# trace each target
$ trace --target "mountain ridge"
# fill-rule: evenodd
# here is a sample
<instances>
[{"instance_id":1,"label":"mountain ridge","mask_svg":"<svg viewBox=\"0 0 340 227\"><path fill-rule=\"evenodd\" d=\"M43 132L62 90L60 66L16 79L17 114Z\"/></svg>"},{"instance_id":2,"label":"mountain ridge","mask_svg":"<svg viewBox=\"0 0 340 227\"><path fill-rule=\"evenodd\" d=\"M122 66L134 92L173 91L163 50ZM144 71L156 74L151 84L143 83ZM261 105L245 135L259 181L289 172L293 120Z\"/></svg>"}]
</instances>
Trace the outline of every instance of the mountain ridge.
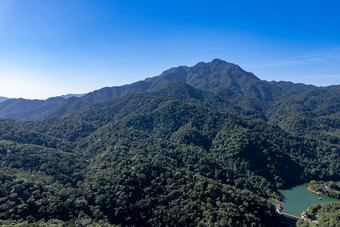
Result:
<instances>
[{"instance_id":1,"label":"mountain ridge","mask_svg":"<svg viewBox=\"0 0 340 227\"><path fill-rule=\"evenodd\" d=\"M174 67L165 71L158 76L153 77L130 84L119 86L109 87L105 87L86 94L80 97L72 97L53 104L47 107L46 103L36 106L33 101L25 101L30 103L31 108L27 109L23 108L11 111L7 110L10 101L0 104L0 116L17 120L32 120L43 119L53 117L59 117L71 114L83 107L98 102L104 102L111 99L133 93L142 93L155 90L170 81L184 82L196 88L212 92L222 97L228 97L235 104L242 102L252 103L257 108L264 108L262 106L293 94L308 90L319 89L313 85L296 84L289 82L269 82L261 80L252 73L244 71L240 66L219 59L215 59L208 63L200 62L191 67L185 66Z\"/></svg>"}]
</instances>

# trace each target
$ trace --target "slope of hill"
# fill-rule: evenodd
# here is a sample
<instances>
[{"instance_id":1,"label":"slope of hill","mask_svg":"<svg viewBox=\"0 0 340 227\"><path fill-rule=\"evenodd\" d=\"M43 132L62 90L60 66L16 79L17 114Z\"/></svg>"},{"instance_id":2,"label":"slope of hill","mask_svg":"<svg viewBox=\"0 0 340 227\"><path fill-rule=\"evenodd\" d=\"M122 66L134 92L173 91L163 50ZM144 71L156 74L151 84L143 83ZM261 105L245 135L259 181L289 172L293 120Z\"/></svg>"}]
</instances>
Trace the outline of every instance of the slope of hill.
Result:
<instances>
[{"instance_id":1,"label":"slope of hill","mask_svg":"<svg viewBox=\"0 0 340 227\"><path fill-rule=\"evenodd\" d=\"M250 112L234 106L230 104L230 102L212 93L196 89L186 84L179 82L169 82L157 90L140 94L132 94L124 96L104 102L90 105L84 107L78 112L72 115L66 117L60 118L47 119L39 121L22 123L37 131L69 140L76 140L82 137L87 133L88 135L107 123L119 121L129 115L138 113L151 111L159 106L163 102L170 100L176 100L178 101L201 105L207 108L235 114L248 115L257 117L256 112ZM76 133L73 132L74 127L78 128ZM77 132L83 132L80 134Z\"/></svg>"},{"instance_id":2,"label":"slope of hill","mask_svg":"<svg viewBox=\"0 0 340 227\"><path fill-rule=\"evenodd\" d=\"M29 100L21 98L19 99L9 99L5 101L0 103L0 116L4 118L8 118L20 120L25 120L34 119L34 116L38 115L48 109L64 101L66 99L59 97L55 97L57 98L50 98L46 100Z\"/></svg>"},{"instance_id":3,"label":"slope of hill","mask_svg":"<svg viewBox=\"0 0 340 227\"><path fill-rule=\"evenodd\" d=\"M50 109L59 104L70 98L75 97L80 97L84 95L70 94L67 95L61 95L63 96L49 98L45 100L33 100L20 98L18 99L9 99L7 98L0 102L0 116L4 118L8 118L16 120L33 120L37 118L43 113L50 110Z\"/></svg>"},{"instance_id":4,"label":"slope of hill","mask_svg":"<svg viewBox=\"0 0 340 227\"><path fill-rule=\"evenodd\" d=\"M10 98L0 96L0 103L9 99Z\"/></svg>"}]
</instances>

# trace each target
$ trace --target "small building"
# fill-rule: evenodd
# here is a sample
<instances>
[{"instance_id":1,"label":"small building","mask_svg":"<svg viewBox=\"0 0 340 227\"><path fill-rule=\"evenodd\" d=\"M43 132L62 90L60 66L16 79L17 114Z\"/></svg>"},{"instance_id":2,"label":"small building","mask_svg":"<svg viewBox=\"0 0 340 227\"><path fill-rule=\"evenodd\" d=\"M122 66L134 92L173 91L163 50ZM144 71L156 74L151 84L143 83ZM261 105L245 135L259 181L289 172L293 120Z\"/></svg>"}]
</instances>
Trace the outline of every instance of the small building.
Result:
<instances>
[{"instance_id":1,"label":"small building","mask_svg":"<svg viewBox=\"0 0 340 227\"><path fill-rule=\"evenodd\" d=\"M282 208L281 204L277 204L276 207L276 211L277 213L281 213L282 212Z\"/></svg>"},{"instance_id":2,"label":"small building","mask_svg":"<svg viewBox=\"0 0 340 227\"><path fill-rule=\"evenodd\" d=\"M301 214L301 218L306 219L304 220L308 219L308 216L306 212L307 211L303 211Z\"/></svg>"}]
</instances>

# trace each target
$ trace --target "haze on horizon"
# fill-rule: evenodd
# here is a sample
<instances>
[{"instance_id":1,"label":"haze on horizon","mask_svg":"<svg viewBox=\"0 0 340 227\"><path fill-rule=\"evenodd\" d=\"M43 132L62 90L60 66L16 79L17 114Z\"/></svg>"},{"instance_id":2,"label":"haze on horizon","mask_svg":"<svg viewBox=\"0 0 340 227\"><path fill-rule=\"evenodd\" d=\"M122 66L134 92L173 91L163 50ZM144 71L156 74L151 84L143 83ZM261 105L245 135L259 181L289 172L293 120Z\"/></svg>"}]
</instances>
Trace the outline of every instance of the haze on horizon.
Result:
<instances>
[{"instance_id":1,"label":"haze on horizon","mask_svg":"<svg viewBox=\"0 0 340 227\"><path fill-rule=\"evenodd\" d=\"M259 78L265 80L287 81L324 86L340 84L340 1L335 0L325 1L236 1L223 1L219 0L203 1L112 1L70 0L44 1L0 0L0 96L11 97L37 98L41 99L71 93L86 93L107 86L118 86L158 75L168 68L183 65L191 66L201 61L208 61L218 58L237 64L247 71L253 72Z\"/></svg>"}]
</instances>

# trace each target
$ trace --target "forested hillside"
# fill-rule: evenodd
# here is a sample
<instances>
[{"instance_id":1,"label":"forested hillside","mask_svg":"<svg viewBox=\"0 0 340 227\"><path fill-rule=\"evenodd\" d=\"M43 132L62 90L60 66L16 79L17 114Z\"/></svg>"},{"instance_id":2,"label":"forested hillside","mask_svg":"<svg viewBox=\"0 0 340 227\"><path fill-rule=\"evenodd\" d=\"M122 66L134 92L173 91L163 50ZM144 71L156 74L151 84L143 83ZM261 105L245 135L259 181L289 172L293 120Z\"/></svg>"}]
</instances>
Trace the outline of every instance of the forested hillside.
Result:
<instances>
[{"instance_id":1,"label":"forested hillside","mask_svg":"<svg viewBox=\"0 0 340 227\"><path fill-rule=\"evenodd\" d=\"M7 226L19 223L34 226L45 223L49 225L59 223L68 226L235 226L279 226L268 198L280 199L276 189L314 180L339 180L340 102L339 86L321 88L285 82L265 82L237 66L220 60L215 60L209 63L200 63L192 67L179 67L171 69L156 77L130 85L102 89L83 96L70 98L48 108L33 117L34 121L0 120L0 224Z\"/></svg>"}]
</instances>

